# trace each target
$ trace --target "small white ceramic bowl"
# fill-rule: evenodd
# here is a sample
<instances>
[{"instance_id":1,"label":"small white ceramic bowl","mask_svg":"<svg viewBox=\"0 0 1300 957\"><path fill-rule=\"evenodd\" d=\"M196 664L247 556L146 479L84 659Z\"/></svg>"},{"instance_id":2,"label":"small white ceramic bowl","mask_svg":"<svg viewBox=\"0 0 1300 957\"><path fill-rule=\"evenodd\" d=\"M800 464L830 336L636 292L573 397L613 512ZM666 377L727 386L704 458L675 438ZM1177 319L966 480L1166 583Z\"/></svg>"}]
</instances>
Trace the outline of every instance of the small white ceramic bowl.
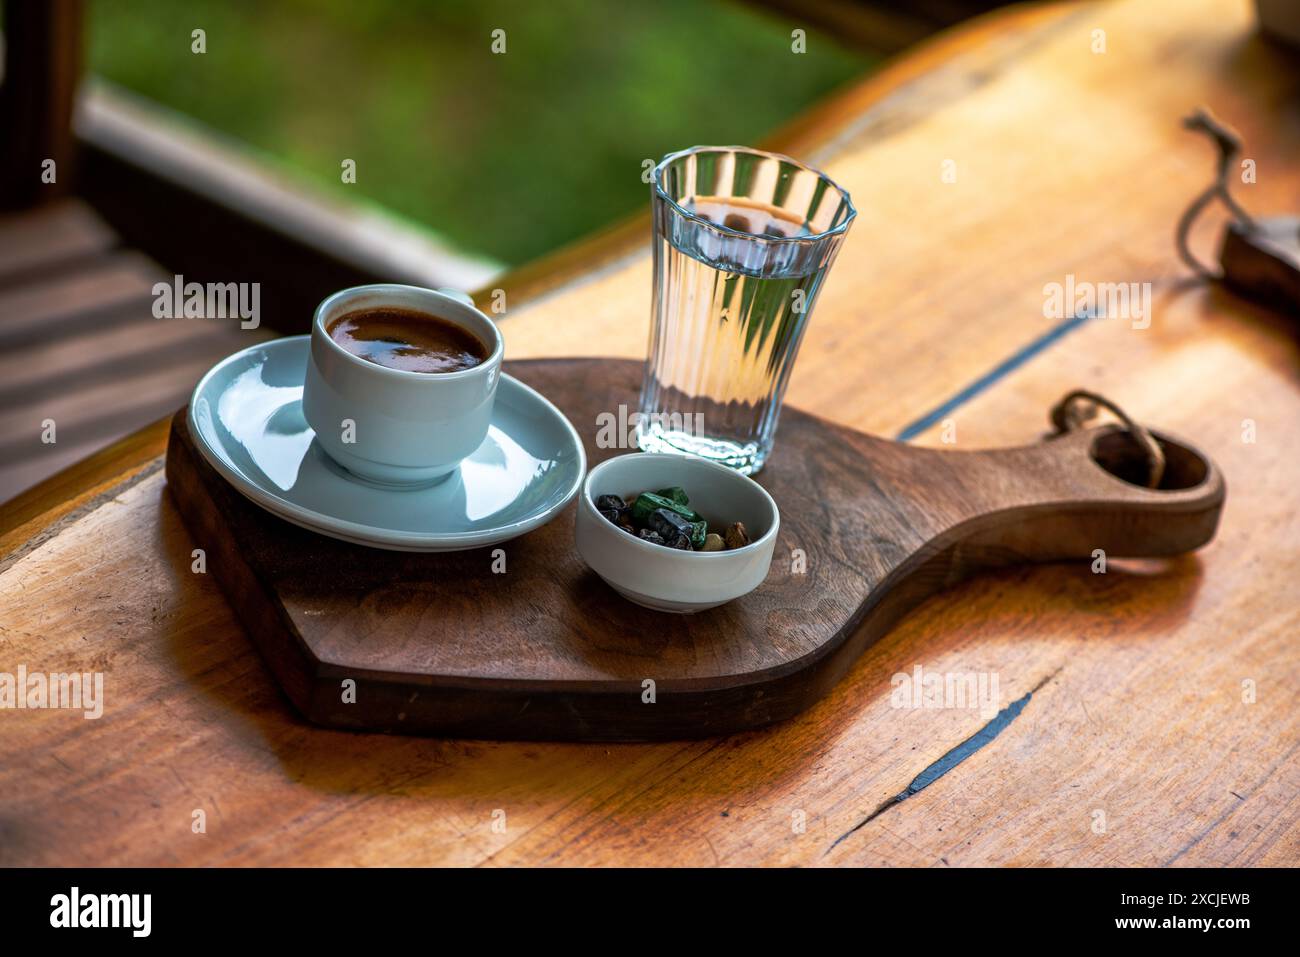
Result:
<instances>
[{"instance_id":1,"label":"small white ceramic bowl","mask_svg":"<svg viewBox=\"0 0 1300 957\"><path fill-rule=\"evenodd\" d=\"M621 595L638 604L659 611L689 613L715 607L750 592L765 580L772 560L779 527L779 510L770 495L753 480L718 464L681 454L635 453L614 457L590 470L579 497L576 524L576 545L585 562ZM595 502L604 493L623 496L672 486L681 486L689 496L690 506L719 528L740 520L751 537L751 544L740 549L711 552L682 551L639 540L598 513Z\"/></svg>"}]
</instances>

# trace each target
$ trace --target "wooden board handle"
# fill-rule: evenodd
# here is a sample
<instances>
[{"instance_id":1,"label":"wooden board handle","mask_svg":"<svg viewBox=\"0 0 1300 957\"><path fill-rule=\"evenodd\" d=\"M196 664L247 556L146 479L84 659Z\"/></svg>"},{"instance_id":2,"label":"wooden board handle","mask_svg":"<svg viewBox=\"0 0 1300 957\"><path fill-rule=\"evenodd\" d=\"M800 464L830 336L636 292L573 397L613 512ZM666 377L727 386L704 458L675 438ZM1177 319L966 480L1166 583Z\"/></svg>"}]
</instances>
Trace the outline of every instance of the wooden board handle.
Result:
<instances>
[{"instance_id":1,"label":"wooden board handle","mask_svg":"<svg viewBox=\"0 0 1300 957\"><path fill-rule=\"evenodd\" d=\"M969 453L963 457L941 452L953 462L965 458L968 477L962 484L971 493L964 519L939 534L962 542L964 548L985 550L984 564L1094 557L1099 548L1108 557L1166 557L1194 550L1213 538L1226 492L1224 478L1210 458L1186 442L1153 431L1166 456L1166 470L1159 489L1145 488L1146 462L1141 446L1120 426L1105 426L1063 434L1030 447Z\"/></svg>"}]
</instances>

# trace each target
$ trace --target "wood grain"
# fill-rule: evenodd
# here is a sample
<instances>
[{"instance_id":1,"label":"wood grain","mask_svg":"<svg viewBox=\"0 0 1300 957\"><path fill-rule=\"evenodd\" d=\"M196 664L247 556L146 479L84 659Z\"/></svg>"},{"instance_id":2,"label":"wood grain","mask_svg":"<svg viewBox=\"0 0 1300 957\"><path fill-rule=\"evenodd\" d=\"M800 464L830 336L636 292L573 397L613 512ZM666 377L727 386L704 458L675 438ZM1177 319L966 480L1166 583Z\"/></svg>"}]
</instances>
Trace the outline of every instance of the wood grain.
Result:
<instances>
[{"instance_id":1,"label":"wood grain","mask_svg":"<svg viewBox=\"0 0 1300 957\"><path fill-rule=\"evenodd\" d=\"M0 713L0 861L25 864L864 865L1296 865L1300 860L1300 721L1295 578L1300 569L1300 498L1295 481L1294 423L1300 420L1300 349L1287 322L1221 292L1182 281L1171 244L1175 218L1211 170L1212 151L1177 127L1189 106L1204 102L1241 131L1262 175L1239 198L1257 213L1293 211L1300 188L1300 129L1292 120L1297 78L1290 56L1259 38L1246 0L1132 0L1002 12L911 53L838 100L795 153L824 164L866 210L839 259L805 340L788 399L800 408L861 430L892 436L947 408L915 441L971 449L1022 443L1045 428L1046 409L1071 385L1094 387L1139 417L1191 438L1220 465L1232 489L1215 542L1191 558L1113 563L1105 576L1061 565L987 573L928 601L871 648L817 706L776 727L703 742L625 745L498 743L349 734L305 726L271 679L211 577L189 573L193 542L164 492L161 427L57 479L0 513L0 668L103 668L110 705L98 723L58 711ZM643 351L650 278L640 251L592 273L549 273L539 295L511 295L505 327L510 357L619 353L636 359ZM933 673L998 675L1003 703L1033 695L999 736L922 791L876 815L923 770L988 724L975 710L892 708L892 679L920 665ZM1057 336L1042 312L1042 286L1071 272L1090 281L1144 280L1155 284L1152 324L1093 319ZM1092 29L1107 30L1108 53L1090 53ZM939 181L941 159L956 160L958 183ZM1217 235L1207 222L1199 251L1212 257ZM192 833L194 810L207 812L207 834Z\"/></svg>"}]
</instances>

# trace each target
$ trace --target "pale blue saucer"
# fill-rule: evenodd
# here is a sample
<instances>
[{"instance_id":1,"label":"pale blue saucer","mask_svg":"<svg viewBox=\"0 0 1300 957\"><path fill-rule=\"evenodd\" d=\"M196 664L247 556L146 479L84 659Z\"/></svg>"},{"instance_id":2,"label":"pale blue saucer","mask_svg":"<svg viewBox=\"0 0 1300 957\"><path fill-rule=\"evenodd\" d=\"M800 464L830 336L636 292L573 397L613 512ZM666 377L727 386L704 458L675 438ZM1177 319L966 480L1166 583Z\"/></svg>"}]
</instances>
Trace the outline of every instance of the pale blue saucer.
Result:
<instances>
[{"instance_id":1,"label":"pale blue saucer","mask_svg":"<svg viewBox=\"0 0 1300 957\"><path fill-rule=\"evenodd\" d=\"M195 389L189 409L189 428L202 455L221 475L250 500L286 520L324 535L376 548L429 552L452 551L498 544L532 530L555 518L575 497L584 479L587 464L581 440L565 416L539 393L510 376L501 375L488 437L448 480L426 489L400 490L367 485L340 468L321 449L301 412L302 387L307 363L309 336L296 336L252 347L224 359L204 376Z\"/></svg>"}]
</instances>

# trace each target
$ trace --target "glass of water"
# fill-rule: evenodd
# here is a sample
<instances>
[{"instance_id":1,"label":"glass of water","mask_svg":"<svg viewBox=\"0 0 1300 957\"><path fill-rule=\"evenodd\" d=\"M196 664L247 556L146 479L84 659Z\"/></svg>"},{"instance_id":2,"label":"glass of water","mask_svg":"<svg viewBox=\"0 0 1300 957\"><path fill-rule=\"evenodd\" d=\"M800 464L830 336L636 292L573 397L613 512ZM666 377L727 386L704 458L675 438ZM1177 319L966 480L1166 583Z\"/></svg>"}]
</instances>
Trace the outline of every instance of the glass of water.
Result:
<instances>
[{"instance_id":1,"label":"glass of water","mask_svg":"<svg viewBox=\"0 0 1300 957\"><path fill-rule=\"evenodd\" d=\"M653 320L637 425L638 443L647 451L691 453L751 475L761 469L772 447L784 393L814 302L856 213L848 194L822 173L785 156L742 147L697 147L666 156L655 169L652 184L653 244Z\"/></svg>"}]
</instances>

